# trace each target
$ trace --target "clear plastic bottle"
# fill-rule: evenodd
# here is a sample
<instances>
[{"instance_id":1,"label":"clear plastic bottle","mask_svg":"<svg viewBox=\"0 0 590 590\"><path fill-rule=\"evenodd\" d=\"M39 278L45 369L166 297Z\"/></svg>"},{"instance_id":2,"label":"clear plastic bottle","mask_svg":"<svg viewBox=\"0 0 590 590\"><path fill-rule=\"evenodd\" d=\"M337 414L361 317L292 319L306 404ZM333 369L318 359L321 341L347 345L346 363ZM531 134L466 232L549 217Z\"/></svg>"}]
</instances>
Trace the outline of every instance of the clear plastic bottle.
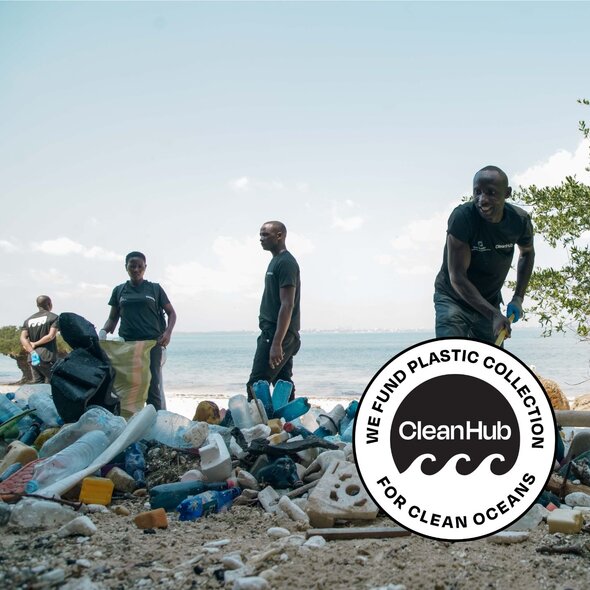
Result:
<instances>
[{"instance_id":1,"label":"clear plastic bottle","mask_svg":"<svg viewBox=\"0 0 590 590\"><path fill-rule=\"evenodd\" d=\"M15 402L10 399L7 394L0 394L0 424L8 420L14 416L21 413L22 411Z\"/></svg>"},{"instance_id":2,"label":"clear plastic bottle","mask_svg":"<svg viewBox=\"0 0 590 590\"><path fill-rule=\"evenodd\" d=\"M32 478L26 485L25 489L27 493L33 493L86 467L109 446L109 439L102 431L94 430L83 435L72 444L51 457L39 463L35 467Z\"/></svg>"},{"instance_id":3,"label":"clear plastic bottle","mask_svg":"<svg viewBox=\"0 0 590 590\"><path fill-rule=\"evenodd\" d=\"M46 391L32 393L29 399L29 406L31 409L35 409L35 413L43 422L47 427L51 427L63 425L63 421L59 415L55 406L52 395Z\"/></svg>"},{"instance_id":4,"label":"clear plastic bottle","mask_svg":"<svg viewBox=\"0 0 590 590\"><path fill-rule=\"evenodd\" d=\"M80 417L76 423L66 425L56 434L44 443L39 452L39 456L44 458L54 455L80 438L83 434L96 430L102 431L107 437L110 444L119 436L126 426L126 420L119 416L115 416L105 408L94 406L89 409Z\"/></svg>"},{"instance_id":5,"label":"clear plastic bottle","mask_svg":"<svg viewBox=\"0 0 590 590\"><path fill-rule=\"evenodd\" d=\"M228 402L228 406L234 423L237 428L251 428L254 424L250 411L250 407L247 400L246 395L238 394L230 398Z\"/></svg>"},{"instance_id":6,"label":"clear plastic bottle","mask_svg":"<svg viewBox=\"0 0 590 590\"><path fill-rule=\"evenodd\" d=\"M179 520L184 521L195 520L205 515L215 512L219 512L229 509L234 499L241 494L241 488L235 487L227 490L217 491L212 490L203 492L185 499L176 507L179 514Z\"/></svg>"},{"instance_id":7,"label":"clear plastic bottle","mask_svg":"<svg viewBox=\"0 0 590 590\"><path fill-rule=\"evenodd\" d=\"M167 410L158 410L156 418L152 428L144 437L147 440L154 440L162 444L175 448L187 448L191 446L184 438L183 435L194 423L186 417Z\"/></svg>"}]
</instances>

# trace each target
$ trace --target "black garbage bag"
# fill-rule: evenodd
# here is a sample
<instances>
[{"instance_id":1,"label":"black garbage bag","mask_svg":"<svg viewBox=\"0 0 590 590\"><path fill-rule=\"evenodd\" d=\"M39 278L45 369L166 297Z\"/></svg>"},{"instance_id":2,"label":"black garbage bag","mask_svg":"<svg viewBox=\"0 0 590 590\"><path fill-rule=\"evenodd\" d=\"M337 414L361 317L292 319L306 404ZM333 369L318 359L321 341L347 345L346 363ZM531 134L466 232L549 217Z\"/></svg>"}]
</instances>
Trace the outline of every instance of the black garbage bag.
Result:
<instances>
[{"instance_id":1,"label":"black garbage bag","mask_svg":"<svg viewBox=\"0 0 590 590\"><path fill-rule=\"evenodd\" d=\"M59 319L60 334L67 343L73 349L84 349L94 356L99 359L109 361L99 344L99 339L94 325L83 317L73 312L65 312L60 314Z\"/></svg>"},{"instance_id":2,"label":"black garbage bag","mask_svg":"<svg viewBox=\"0 0 590 590\"><path fill-rule=\"evenodd\" d=\"M111 393L115 373L108 358L100 347L94 326L84 318L76 314L67 312L59 315L60 331L64 340L75 349L64 358L57 361L53 367L50 381L52 390L53 401L60 416L66 423L76 422L90 405L100 405L115 414L119 413L119 400Z\"/></svg>"}]
</instances>

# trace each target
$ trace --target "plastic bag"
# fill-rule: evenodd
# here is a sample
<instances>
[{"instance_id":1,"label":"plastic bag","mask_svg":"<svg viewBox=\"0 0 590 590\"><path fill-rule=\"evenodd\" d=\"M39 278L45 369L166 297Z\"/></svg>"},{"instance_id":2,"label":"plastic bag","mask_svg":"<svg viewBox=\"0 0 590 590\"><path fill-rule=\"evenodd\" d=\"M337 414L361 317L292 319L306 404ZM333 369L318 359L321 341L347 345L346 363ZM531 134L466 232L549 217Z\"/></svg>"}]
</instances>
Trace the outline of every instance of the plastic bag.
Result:
<instances>
[{"instance_id":1,"label":"plastic bag","mask_svg":"<svg viewBox=\"0 0 590 590\"><path fill-rule=\"evenodd\" d=\"M156 340L136 341L126 341L106 340L99 343L101 347L108 357L115 371L115 377L113 387L114 392L120 401L120 414L125 418L129 418L140 410L145 404L151 379L150 364L150 351L156 344Z\"/></svg>"}]
</instances>

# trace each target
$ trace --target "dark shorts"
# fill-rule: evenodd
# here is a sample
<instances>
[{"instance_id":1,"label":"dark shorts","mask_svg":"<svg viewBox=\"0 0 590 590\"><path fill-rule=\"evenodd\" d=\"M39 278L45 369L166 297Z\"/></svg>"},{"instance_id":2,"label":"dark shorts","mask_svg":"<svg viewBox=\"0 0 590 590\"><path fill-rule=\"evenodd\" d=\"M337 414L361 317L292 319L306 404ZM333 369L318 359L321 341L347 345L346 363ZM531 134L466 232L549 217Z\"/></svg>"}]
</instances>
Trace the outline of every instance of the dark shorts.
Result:
<instances>
[{"instance_id":1,"label":"dark shorts","mask_svg":"<svg viewBox=\"0 0 590 590\"><path fill-rule=\"evenodd\" d=\"M435 291L434 298L435 314L436 318L435 327L437 338L444 337L456 337L475 338L486 342L495 343L492 320L488 319L474 309L460 304L450 297Z\"/></svg>"},{"instance_id":2,"label":"dark shorts","mask_svg":"<svg viewBox=\"0 0 590 590\"><path fill-rule=\"evenodd\" d=\"M29 363L31 369L32 381L35 384L50 383L51 371L53 366L52 362L41 361L39 365L34 366Z\"/></svg>"},{"instance_id":3,"label":"dark shorts","mask_svg":"<svg viewBox=\"0 0 590 590\"><path fill-rule=\"evenodd\" d=\"M266 381L274 385L278 380L284 380L293 383L292 377L293 365L293 358L300 349L301 342L298 336L291 332L287 332L282 344L284 356L281 364L273 369L269 364L269 355L272 342L274 335L274 331L268 330L263 330L257 340L257 346L253 362L252 370L247 385L247 389L248 399L252 399L251 389L251 385L257 381L261 380ZM294 388L290 399L294 398Z\"/></svg>"}]
</instances>

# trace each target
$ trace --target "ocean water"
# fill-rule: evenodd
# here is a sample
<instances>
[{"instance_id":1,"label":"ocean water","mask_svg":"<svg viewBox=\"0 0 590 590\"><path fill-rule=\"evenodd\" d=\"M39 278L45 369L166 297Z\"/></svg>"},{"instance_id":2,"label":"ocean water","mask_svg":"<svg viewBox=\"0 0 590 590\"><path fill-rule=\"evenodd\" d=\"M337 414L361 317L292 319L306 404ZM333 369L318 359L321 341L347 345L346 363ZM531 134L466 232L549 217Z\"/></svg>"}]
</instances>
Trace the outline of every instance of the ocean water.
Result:
<instances>
[{"instance_id":1,"label":"ocean water","mask_svg":"<svg viewBox=\"0 0 590 590\"><path fill-rule=\"evenodd\" d=\"M424 331L406 332L302 332L302 347L294 362L294 378L298 394L314 398L358 398L375 373L391 358L409 346L434 337L433 333ZM256 344L257 332L183 333L179 332L174 334L167 351L168 356L164 371L164 386L166 391L185 398L196 396L225 397L237 393L244 393ZM535 366L538 374L556 380L570 399L590 391L590 344L570 334L542 338L540 329L515 326L512 338L506 342L506 348L526 363ZM0 384L16 380L20 375L13 360L0 355Z\"/></svg>"}]
</instances>

